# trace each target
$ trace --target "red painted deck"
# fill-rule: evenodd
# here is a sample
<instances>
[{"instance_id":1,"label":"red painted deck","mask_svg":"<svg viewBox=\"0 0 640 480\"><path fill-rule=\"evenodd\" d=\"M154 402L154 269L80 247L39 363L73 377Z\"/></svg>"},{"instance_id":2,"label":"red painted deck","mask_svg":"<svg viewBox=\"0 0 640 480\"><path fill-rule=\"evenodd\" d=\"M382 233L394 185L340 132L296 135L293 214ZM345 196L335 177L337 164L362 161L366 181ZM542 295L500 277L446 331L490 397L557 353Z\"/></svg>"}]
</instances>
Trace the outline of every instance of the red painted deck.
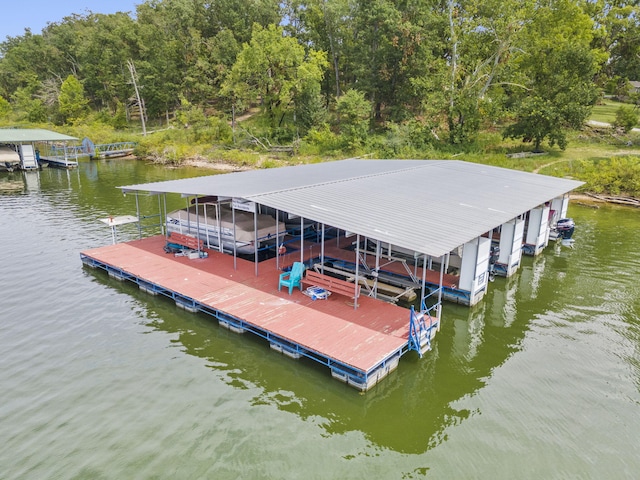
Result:
<instances>
[{"instance_id":1,"label":"red painted deck","mask_svg":"<svg viewBox=\"0 0 640 480\"><path fill-rule=\"evenodd\" d=\"M136 277L193 299L202 304L226 313L312 351L367 373L407 345L410 313L408 309L367 297L360 296L358 309L353 309L353 300L334 293L326 300L312 300L295 288L291 296L286 288L278 292L278 279L280 271L276 269L276 259L258 263L259 275L255 276L255 263L238 258L235 270L232 256L208 250L209 258L191 259L164 253L165 238L160 236L98 248L81 253L87 256L126 272ZM299 252L285 256L286 264L299 260Z\"/></svg>"}]
</instances>

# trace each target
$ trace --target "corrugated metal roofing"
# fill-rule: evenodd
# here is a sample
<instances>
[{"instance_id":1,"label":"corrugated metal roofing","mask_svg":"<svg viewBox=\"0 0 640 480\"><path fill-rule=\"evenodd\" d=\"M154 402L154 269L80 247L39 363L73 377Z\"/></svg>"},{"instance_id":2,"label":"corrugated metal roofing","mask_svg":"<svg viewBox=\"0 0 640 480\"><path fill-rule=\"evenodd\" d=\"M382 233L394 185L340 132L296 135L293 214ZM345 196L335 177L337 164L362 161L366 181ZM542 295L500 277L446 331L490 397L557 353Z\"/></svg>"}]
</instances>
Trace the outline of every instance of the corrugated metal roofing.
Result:
<instances>
[{"instance_id":1,"label":"corrugated metal roofing","mask_svg":"<svg viewBox=\"0 0 640 480\"><path fill-rule=\"evenodd\" d=\"M28 129L6 128L0 128L0 143L12 143L35 142L58 141L74 141L78 138L43 129Z\"/></svg>"},{"instance_id":2,"label":"corrugated metal roofing","mask_svg":"<svg viewBox=\"0 0 640 480\"><path fill-rule=\"evenodd\" d=\"M382 174L394 171L410 168L417 168L422 161L408 160L352 160L347 160L309 164L288 167L240 172L219 175L215 175L119 187L125 191L144 191L156 193L179 193L185 195L213 195L246 198L256 195L291 189L304 188L314 185L330 182L346 181L358 176Z\"/></svg>"},{"instance_id":3,"label":"corrugated metal roofing","mask_svg":"<svg viewBox=\"0 0 640 480\"><path fill-rule=\"evenodd\" d=\"M578 187L582 182L460 161L432 160L345 160L334 162L236 173L121 187L124 191L145 191L159 193L179 193L185 195L213 195L243 198L315 221L436 257L440 256L539 205Z\"/></svg>"}]
</instances>

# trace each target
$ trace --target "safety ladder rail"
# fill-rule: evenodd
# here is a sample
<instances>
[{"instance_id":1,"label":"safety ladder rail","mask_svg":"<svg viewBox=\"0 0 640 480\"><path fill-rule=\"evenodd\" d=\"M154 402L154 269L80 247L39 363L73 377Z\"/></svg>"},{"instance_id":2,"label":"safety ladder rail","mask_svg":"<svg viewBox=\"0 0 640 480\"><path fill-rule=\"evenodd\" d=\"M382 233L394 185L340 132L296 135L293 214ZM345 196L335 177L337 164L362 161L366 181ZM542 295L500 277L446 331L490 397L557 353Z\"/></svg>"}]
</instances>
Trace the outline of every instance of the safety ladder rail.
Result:
<instances>
[{"instance_id":1,"label":"safety ladder rail","mask_svg":"<svg viewBox=\"0 0 640 480\"><path fill-rule=\"evenodd\" d=\"M421 359L425 352L431 350L431 341L435 333L433 329L439 330L440 318L432 316L432 312L440 313L440 300L430 307L426 307L426 301L429 297L438 295L438 288L421 299L421 310L417 313L413 305L411 306L410 315L409 336L407 349L416 351Z\"/></svg>"},{"instance_id":2,"label":"safety ladder rail","mask_svg":"<svg viewBox=\"0 0 640 480\"><path fill-rule=\"evenodd\" d=\"M421 359L425 352L431 349L431 329L433 326L433 319L427 311L417 312L412 304L410 314L409 337L407 350L415 350ZM425 321L425 317L428 318L429 326Z\"/></svg>"}]
</instances>

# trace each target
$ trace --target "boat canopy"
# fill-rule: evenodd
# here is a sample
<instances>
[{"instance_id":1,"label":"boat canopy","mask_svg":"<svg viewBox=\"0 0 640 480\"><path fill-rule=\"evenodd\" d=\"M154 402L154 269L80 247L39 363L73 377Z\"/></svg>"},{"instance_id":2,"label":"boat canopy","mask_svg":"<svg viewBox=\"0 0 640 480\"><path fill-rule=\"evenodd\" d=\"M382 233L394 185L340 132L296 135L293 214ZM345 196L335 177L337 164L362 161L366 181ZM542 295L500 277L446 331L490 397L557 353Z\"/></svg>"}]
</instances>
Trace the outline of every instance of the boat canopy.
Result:
<instances>
[{"instance_id":1,"label":"boat canopy","mask_svg":"<svg viewBox=\"0 0 640 480\"><path fill-rule=\"evenodd\" d=\"M456 160L371 160L349 159L339 161L233 173L118 187L124 192L176 193L185 196L216 196L247 200L307 219L427 255L439 257L546 202L563 195L580 186L583 182Z\"/></svg>"},{"instance_id":2,"label":"boat canopy","mask_svg":"<svg viewBox=\"0 0 640 480\"><path fill-rule=\"evenodd\" d=\"M30 129L8 128L0 128L0 144L13 144L37 142L55 142L59 141L63 142L79 140L77 138L68 135L62 134L44 129Z\"/></svg>"}]
</instances>

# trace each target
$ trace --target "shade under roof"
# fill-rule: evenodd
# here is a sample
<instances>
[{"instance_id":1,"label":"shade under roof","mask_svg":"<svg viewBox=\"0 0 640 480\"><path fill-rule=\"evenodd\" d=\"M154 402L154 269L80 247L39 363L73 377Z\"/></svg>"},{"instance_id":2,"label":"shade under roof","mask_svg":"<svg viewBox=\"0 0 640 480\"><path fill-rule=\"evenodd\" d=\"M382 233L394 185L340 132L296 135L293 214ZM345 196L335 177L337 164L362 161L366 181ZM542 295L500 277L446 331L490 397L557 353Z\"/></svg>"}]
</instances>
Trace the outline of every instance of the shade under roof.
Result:
<instances>
[{"instance_id":1,"label":"shade under roof","mask_svg":"<svg viewBox=\"0 0 640 480\"><path fill-rule=\"evenodd\" d=\"M435 160L353 160L340 161L201 177L120 187L125 192L177 193L190 196L218 196L242 198L308 219L432 256L438 257L520 215L580 186L582 182L461 161Z\"/></svg>"},{"instance_id":2,"label":"shade under roof","mask_svg":"<svg viewBox=\"0 0 640 480\"><path fill-rule=\"evenodd\" d=\"M8 128L0 128L0 144L5 143L45 142L50 141L74 141L78 138L43 129L30 129Z\"/></svg>"}]
</instances>

